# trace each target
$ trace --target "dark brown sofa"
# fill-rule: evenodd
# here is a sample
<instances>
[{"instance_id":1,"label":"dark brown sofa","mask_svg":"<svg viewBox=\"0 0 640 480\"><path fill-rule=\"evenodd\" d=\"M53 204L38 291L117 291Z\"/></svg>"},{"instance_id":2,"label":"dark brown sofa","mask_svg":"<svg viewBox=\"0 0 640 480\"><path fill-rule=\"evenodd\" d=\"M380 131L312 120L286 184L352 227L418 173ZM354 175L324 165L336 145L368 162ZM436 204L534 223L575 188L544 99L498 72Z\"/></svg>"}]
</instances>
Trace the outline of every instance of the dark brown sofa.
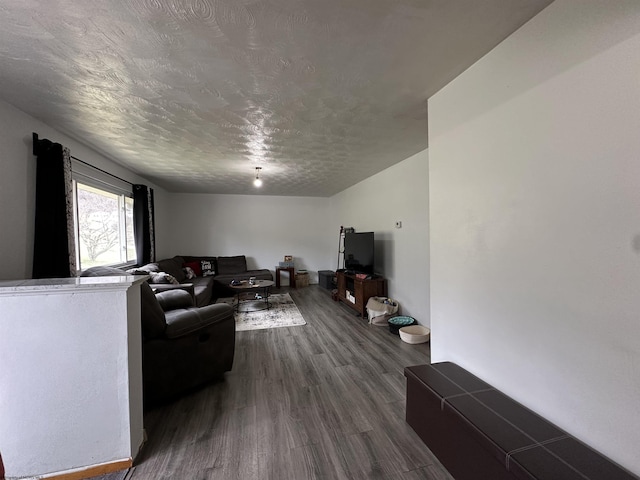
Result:
<instances>
[{"instance_id":1,"label":"dark brown sofa","mask_svg":"<svg viewBox=\"0 0 640 480\"><path fill-rule=\"evenodd\" d=\"M193 295L197 307L208 305L221 297L230 296L234 293L228 286L232 280L247 280L251 277L264 280L273 280L273 274L267 269L247 270L246 256L194 256L180 255L169 259L165 259L128 270L129 273L151 274L150 282L156 292L179 288L187 291ZM188 278L186 268L191 268L197 276ZM203 265L211 266L211 269L204 269ZM169 274L169 278L162 274ZM170 282L175 278L175 283Z\"/></svg>"},{"instance_id":2,"label":"dark brown sofa","mask_svg":"<svg viewBox=\"0 0 640 480\"><path fill-rule=\"evenodd\" d=\"M235 347L235 321L232 307L224 303L195 307L193 301L193 296L181 289L174 289L154 294L149 284L144 281L141 285L141 323L143 340L142 351L144 399L146 405L157 403L174 397L184 391L223 377L224 373L232 369ZM109 276L126 274L122 270L110 267L93 267L82 272L82 276Z\"/></svg>"}]
</instances>

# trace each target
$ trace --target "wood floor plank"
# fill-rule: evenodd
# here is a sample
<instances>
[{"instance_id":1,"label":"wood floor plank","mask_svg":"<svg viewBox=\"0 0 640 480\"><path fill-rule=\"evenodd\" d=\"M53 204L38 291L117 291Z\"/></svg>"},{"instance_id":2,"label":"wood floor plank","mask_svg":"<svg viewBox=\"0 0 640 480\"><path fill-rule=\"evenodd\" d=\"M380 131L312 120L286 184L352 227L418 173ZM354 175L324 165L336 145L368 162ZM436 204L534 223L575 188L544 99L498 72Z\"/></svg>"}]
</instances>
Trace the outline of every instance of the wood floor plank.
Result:
<instances>
[{"instance_id":1,"label":"wood floor plank","mask_svg":"<svg viewBox=\"0 0 640 480\"><path fill-rule=\"evenodd\" d=\"M226 374L225 380L190 393L170 404L155 408L144 415L149 439L140 458L127 476L127 480L196 479L209 480L226 479L406 479L451 480L450 476L404 420L405 391L404 366L429 363L429 344L407 345L386 328L371 325L331 299L329 292L316 285L298 289L281 288L290 293L308 325L238 332L233 371Z\"/></svg>"}]
</instances>

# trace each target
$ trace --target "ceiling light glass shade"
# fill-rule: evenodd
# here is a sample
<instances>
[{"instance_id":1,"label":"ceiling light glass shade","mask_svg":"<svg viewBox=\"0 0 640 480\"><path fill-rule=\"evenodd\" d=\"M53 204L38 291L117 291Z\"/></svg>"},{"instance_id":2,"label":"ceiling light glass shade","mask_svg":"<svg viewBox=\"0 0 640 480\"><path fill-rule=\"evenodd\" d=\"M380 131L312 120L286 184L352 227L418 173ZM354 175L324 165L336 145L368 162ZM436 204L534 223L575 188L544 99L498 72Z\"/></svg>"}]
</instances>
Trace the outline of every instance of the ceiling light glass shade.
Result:
<instances>
[{"instance_id":1,"label":"ceiling light glass shade","mask_svg":"<svg viewBox=\"0 0 640 480\"><path fill-rule=\"evenodd\" d=\"M259 178L262 167L256 167L256 172L255 179L253 183L255 187L260 187L262 184L262 180Z\"/></svg>"}]
</instances>

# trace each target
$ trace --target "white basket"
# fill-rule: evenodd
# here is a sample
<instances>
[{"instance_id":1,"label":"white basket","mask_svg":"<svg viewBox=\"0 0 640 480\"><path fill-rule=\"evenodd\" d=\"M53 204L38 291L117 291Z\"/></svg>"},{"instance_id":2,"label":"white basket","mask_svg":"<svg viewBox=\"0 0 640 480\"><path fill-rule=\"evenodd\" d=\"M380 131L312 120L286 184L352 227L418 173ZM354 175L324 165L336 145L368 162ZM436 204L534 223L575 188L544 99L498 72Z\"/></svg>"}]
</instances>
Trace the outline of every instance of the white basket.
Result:
<instances>
[{"instance_id":1,"label":"white basket","mask_svg":"<svg viewBox=\"0 0 640 480\"><path fill-rule=\"evenodd\" d=\"M430 335L430 329L421 325L411 325L399 329L399 334L401 339L405 342L411 344L418 344L425 343L429 341Z\"/></svg>"},{"instance_id":2,"label":"white basket","mask_svg":"<svg viewBox=\"0 0 640 480\"><path fill-rule=\"evenodd\" d=\"M369 298L366 306L368 313L369 323L379 325L387 325L387 317L398 312L399 305L395 300L385 297L378 297L374 296Z\"/></svg>"}]
</instances>

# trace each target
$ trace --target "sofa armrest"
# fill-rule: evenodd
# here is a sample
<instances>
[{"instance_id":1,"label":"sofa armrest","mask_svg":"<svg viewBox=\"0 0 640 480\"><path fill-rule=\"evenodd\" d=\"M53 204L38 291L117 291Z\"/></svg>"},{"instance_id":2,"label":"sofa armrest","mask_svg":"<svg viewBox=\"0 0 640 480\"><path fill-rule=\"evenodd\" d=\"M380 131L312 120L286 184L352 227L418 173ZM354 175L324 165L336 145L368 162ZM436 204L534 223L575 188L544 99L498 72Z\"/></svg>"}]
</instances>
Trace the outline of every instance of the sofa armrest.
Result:
<instances>
[{"instance_id":1,"label":"sofa armrest","mask_svg":"<svg viewBox=\"0 0 640 480\"><path fill-rule=\"evenodd\" d=\"M194 307L194 301L192 295L188 292L182 289L171 289L156 294L156 298L161 307L164 312L167 312L178 309L185 309Z\"/></svg>"},{"instance_id":2,"label":"sofa armrest","mask_svg":"<svg viewBox=\"0 0 640 480\"><path fill-rule=\"evenodd\" d=\"M162 292L174 290L183 290L190 294L195 303L195 293L194 284L190 283L184 283L182 284L149 284L154 292L154 293L158 294Z\"/></svg>"}]
</instances>

